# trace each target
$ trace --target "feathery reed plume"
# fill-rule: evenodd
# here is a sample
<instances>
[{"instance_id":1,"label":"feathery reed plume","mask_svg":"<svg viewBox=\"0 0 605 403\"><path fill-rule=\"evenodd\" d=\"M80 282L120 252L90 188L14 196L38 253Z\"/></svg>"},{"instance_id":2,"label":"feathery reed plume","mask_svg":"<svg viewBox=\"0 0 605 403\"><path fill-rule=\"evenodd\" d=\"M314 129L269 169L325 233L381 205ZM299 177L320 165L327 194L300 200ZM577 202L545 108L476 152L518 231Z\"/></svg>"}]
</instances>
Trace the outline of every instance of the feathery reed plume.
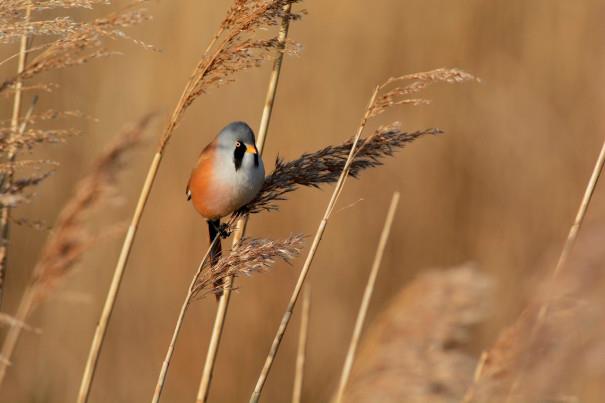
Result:
<instances>
[{"instance_id":1,"label":"feathery reed plume","mask_svg":"<svg viewBox=\"0 0 605 403\"><path fill-rule=\"evenodd\" d=\"M62 129L58 128L50 129L42 129L28 127L38 123L70 118L82 118L94 121L98 120L77 111L62 111L48 110L44 112L34 114L33 111L39 97L35 96L32 101L32 104L25 116L18 120L18 130L8 127L1 126L6 122L0 121L0 152L11 152L16 153L23 150L28 151L32 150L36 146L42 144L50 144L63 143L69 138L80 134L79 130L72 128ZM13 161L0 164L2 171L7 171L11 168L23 167L25 165L35 165L35 161ZM49 164L49 161L39 161L39 163Z\"/></svg>"},{"instance_id":2,"label":"feathery reed plume","mask_svg":"<svg viewBox=\"0 0 605 403\"><path fill-rule=\"evenodd\" d=\"M295 234L283 240L253 239L243 238L231 254L221 257L215 266L209 267L201 273L194 287L193 293L193 297L202 297L206 295L210 292L215 292L214 283L217 279L224 279L228 277L238 277L243 275L248 276L268 270L275 261L278 258L288 263L295 257L299 255L303 242L303 235Z\"/></svg>"},{"instance_id":3,"label":"feathery reed plume","mask_svg":"<svg viewBox=\"0 0 605 403\"><path fill-rule=\"evenodd\" d=\"M376 100L371 112L371 117L376 117L392 106L398 105L409 104L414 105L429 104L431 101L425 98L410 98L410 96L420 92L430 85L438 82L453 83L459 83L467 81L475 81L480 82L479 79L459 69L453 68L440 68L429 71L409 74L390 78L379 87L383 90L390 86L395 85L393 89L387 91ZM404 82L412 82L404 86L399 85Z\"/></svg>"},{"instance_id":4,"label":"feathery reed plume","mask_svg":"<svg viewBox=\"0 0 605 403\"><path fill-rule=\"evenodd\" d=\"M112 13L102 18L98 18L90 22L77 23L65 18L60 18L44 22L41 26L47 27L40 34L61 35L58 39L45 46L40 53L25 65L24 69L14 76L5 80L0 83L0 93L15 86L17 82L30 79L44 72L83 64L95 59L114 54L105 48L104 43L110 39L126 39L147 48L151 47L127 35L123 29L142 23L150 19L149 15L143 9L135 8L138 2L130 5L118 12ZM17 30L35 34L40 32L34 28L41 25L34 25Z\"/></svg>"},{"instance_id":5,"label":"feathery reed plume","mask_svg":"<svg viewBox=\"0 0 605 403\"><path fill-rule=\"evenodd\" d=\"M207 263L212 249L219 240L220 234L217 234L212 241L204 256L200 262L189 286L185 300L181 307L173 333L167 351L166 355L163 361L159 376L154 390L154 394L152 398L152 403L158 403L162 393L166 378L168 369L173 355L176 342L181 330L186 311L193 297L193 291L203 269Z\"/></svg>"},{"instance_id":6,"label":"feathery reed plume","mask_svg":"<svg viewBox=\"0 0 605 403\"><path fill-rule=\"evenodd\" d=\"M68 112L47 113L36 116L30 115L37 100L35 96L30 109L25 116L21 116L21 101L23 92L27 90L52 90L53 84L43 83L25 87L24 82L31 79L44 72L84 63L92 59L109 54L104 47L104 40L110 39L125 38L137 43L141 43L127 36L122 29L143 21L148 18L143 10L133 9L133 4L120 12L89 22L75 22L68 17L59 17L49 20L33 21L33 12L61 8L91 8L93 5L107 1L89 0L51 0L34 2L23 0L5 0L0 3L0 43L9 43L19 37L21 43L17 55L17 73L4 80L0 79L0 92L9 90L14 92L14 98L12 118L8 127L0 127L0 152L7 154L7 161L2 163L5 168L1 174L0 193L17 196L25 188L39 184L50 173L36 174L28 178L14 180L15 169L23 165L16 161L17 153L23 149L31 149L34 145L61 142L78 132L71 129L42 129L27 127L39 121L75 115ZM0 220L2 238L0 243L0 293L4 285L11 210L11 205L3 205ZM32 38L51 35L59 37L36 47L31 47ZM0 63L5 63L14 57L10 57ZM26 61L31 54L31 61Z\"/></svg>"},{"instance_id":7,"label":"feathery reed plume","mask_svg":"<svg viewBox=\"0 0 605 403\"><path fill-rule=\"evenodd\" d=\"M275 241L263 239L244 239L240 245L228 256L222 256L216 264L210 266L210 270L202 270L208 266L208 259L210 251L221 235L217 234L199 265L190 285L185 301L182 305L172 337L157 381L152 400L153 403L159 402L164 385L176 342L188 307L195 296L204 296L208 293L214 292L214 283L217 279L221 279L243 275L249 275L267 270L274 262L277 257L288 263L301 252L302 242L302 235L293 235L283 241Z\"/></svg>"},{"instance_id":8,"label":"feathery reed plume","mask_svg":"<svg viewBox=\"0 0 605 403\"><path fill-rule=\"evenodd\" d=\"M601 225L585 231L568 260L569 270L561 271L553 282L543 282L544 273L534 279L533 286L527 288L528 305L516 321L508 328L503 330L496 341L484 354L479 372L475 378L474 386L468 390L464 402L509 401L566 401L599 402L605 394L605 386L602 382L605 372L605 366L601 357L605 347L605 327L602 319L605 314L605 276L602 269L605 258L602 246L605 236L605 228ZM535 327L543 305L549 303L549 315L543 317L541 326Z\"/></svg>"},{"instance_id":9,"label":"feathery reed plume","mask_svg":"<svg viewBox=\"0 0 605 403\"><path fill-rule=\"evenodd\" d=\"M127 232L103 309L94 335L79 391L78 402L83 403L88 399L96 365L124 272L141 218L162 160L165 149L184 113L197 97L212 87L220 85L231 80L230 76L238 70L258 66L275 51L282 53L293 48L284 48L278 41L254 38L258 32L279 24L284 17L291 20L300 18L300 14L291 14L285 15L284 6L298 2L298 0L254 0L248 1L236 0L195 68L180 97L165 127L149 169Z\"/></svg>"},{"instance_id":10,"label":"feathery reed plume","mask_svg":"<svg viewBox=\"0 0 605 403\"><path fill-rule=\"evenodd\" d=\"M464 391L464 386L472 377L474 358L464 350L469 341L469 332L472 327L484 319L488 312L485 303L490 297L491 281L471 264L445 270L433 270L421 274L397 294L368 330L367 335L360 348L359 358L354 368L350 384L343 398L344 402L419 402L426 403L459 401Z\"/></svg>"},{"instance_id":11,"label":"feathery reed plume","mask_svg":"<svg viewBox=\"0 0 605 403\"><path fill-rule=\"evenodd\" d=\"M1 193L0 196L0 207L10 207L12 208L26 201L26 198L22 195L16 195L9 193ZM4 248L2 248L2 251L4 251Z\"/></svg>"},{"instance_id":12,"label":"feathery reed plume","mask_svg":"<svg viewBox=\"0 0 605 403\"><path fill-rule=\"evenodd\" d=\"M285 200L285 194L296 190L299 186L318 187L322 184L336 183L345 164L353 142L352 138L339 145L326 147L313 153L306 153L297 159L286 163L278 156L274 171L266 178L262 190L256 198L238 211L236 215L255 213L265 210L277 210L276 201ZM427 135L434 135L443 134L441 130L432 128L408 133L402 131L398 122L380 128L357 145L353 160L349 170L349 175L355 178L364 170L382 165L382 159L389 156L393 156L395 151L404 147L418 138Z\"/></svg>"},{"instance_id":13,"label":"feathery reed plume","mask_svg":"<svg viewBox=\"0 0 605 403\"><path fill-rule=\"evenodd\" d=\"M293 388L292 403L300 403L302 399L302 394L305 364L307 345L310 310L311 286L307 284L304 291L299 336L297 350Z\"/></svg>"},{"instance_id":14,"label":"feathery reed plume","mask_svg":"<svg viewBox=\"0 0 605 403\"><path fill-rule=\"evenodd\" d=\"M365 114L361 121L360 125L353 140L349 154L322 219L317 230L311 247L301 271L298 279L285 311L258 379L250 400L251 403L258 402L263 388L290 320L303 285L324 232L337 200L341 192L349 172L357 145L367 122L371 108L378 94L379 87L376 87L371 97Z\"/></svg>"},{"instance_id":15,"label":"feathery reed plume","mask_svg":"<svg viewBox=\"0 0 605 403\"><path fill-rule=\"evenodd\" d=\"M74 129L36 129L32 128L20 133L8 140L4 141L0 145L0 152L4 152L11 149L30 149L39 144L51 144L62 143L69 138L79 134L81 131ZM5 133L4 130L0 129L0 138Z\"/></svg>"},{"instance_id":16,"label":"feathery reed plume","mask_svg":"<svg viewBox=\"0 0 605 403\"><path fill-rule=\"evenodd\" d=\"M357 348L373 292L376 280L386 245L399 201L400 194L396 191L392 197L391 203L385 221L374 260L363 296L361 305L359 310L351 340L341 375L336 395L335 402L340 403L342 399L350 374L353 364Z\"/></svg>"},{"instance_id":17,"label":"feathery reed plume","mask_svg":"<svg viewBox=\"0 0 605 403\"><path fill-rule=\"evenodd\" d=\"M0 307L3 299L6 273L7 252L9 237L9 223L11 216L11 206L7 205L2 207L0 214L0 229L1 233L0 240ZM19 127L19 121L21 114L22 82L20 79L15 82L15 89L10 127L10 132L8 140L12 140L16 133ZM1 184L0 188L3 193L17 193L13 191L14 168L9 165L15 162L17 149L13 146L9 146L7 150L7 156L9 168L2 176ZM28 47L28 38L24 33L20 38L20 43L18 55L17 76L24 71ZM31 6L27 6L22 20L26 23L30 21L31 13Z\"/></svg>"},{"instance_id":18,"label":"feathery reed plume","mask_svg":"<svg viewBox=\"0 0 605 403\"><path fill-rule=\"evenodd\" d=\"M78 8L91 9L98 4L109 4L110 0L38 0L34 2L30 0L4 0L0 6L0 33L10 29L9 24L17 22L21 22L23 15L27 13L28 9L31 11L41 11L59 8L65 9L72 8ZM30 30L26 30L21 34L32 34Z\"/></svg>"},{"instance_id":19,"label":"feathery reed plume","mask_svg":"<svg viewBox=\"0 0 605 403\"><path fill-rule=\"evenodd\" d=\"M282 66L284 51L286 45L290 22L292 18L292 2L285 2L283 6L283 12L280 29L277 38L277 55L274 61L267 91L256 143L260 155L262 155L275 100ZM202 373L196 401L201 402L207 402L210 386L224 324L230 300L233 279L228 277L225 282L225 289L222 293L219 301ZM235 248L244 236L247 224L248 216L246 215L237 219L232 244ZM241 6L236 3L229 14L234 13L236 8ZM232 216L232 221L238 218L238 214Z\"/></svg>"},{"instance_id":20,"label":"feathery reed plume","mask_svg":"<svg viewBox=\"0 0 605 403\"><path fill-rule=\"evenodd\" d=\"M258 32L277 25L286 18L288 21L301 19L301 13L286 12L284 7L300 2L300 0L235 0L202 58L195 67L163 134L159 149L162 150L172 135L173 131L189 106L202 94L212 87L217 87L233 81L232 75L237 72L260 66L265 61L274 57L275 53L297 53L298 47L295 43L280 43L278 38L261 39L254 37Z\"/></svg>"},{"instance_id":21,"label":"feathery reed plume","mask_svg":"<svg viewBox=\"0 0 605 403\"><path fill-rule=\"evenodd\" d=\"M371 97L361 122L350 146L350 150L322 219L321 219L312 244L306 259L279 326L253 392L250 399L251 403L258 402L269 373L288 325L303 285L324 233L337 201L343 189L356 155L363 149L364 143L358 148L361 136L369 119L376 114L377 106L376 102L380 91L384 89L389 83L389 80L385 83L376 87ZM394 98L387 102L379 103L381 112L390 107L398 105ZM474 78L469 73L460 81L466 81Z\"/></svg>"},{"instance_id":22,"label":"feathery reed plume","mask_svg":"<svg viewBox=\"0 0 605 403\"><path fill-rule=\"evenodd\" d=\"M35 307L44 300L51 291L55 289L58 282L71 272L86 250L91 247L98 236L94 236L87 227L86 220L90 213L99 207L116 184L117 176L123 165L122 159L124 154L140 143L144 131L150 119L148 115L132 128L121 133L99 158L95 161L91 173L78 183L74 194L64 207L34 269L32 279L21 299L15 318L19 322L25 322ZM22 326L11 326L2 345L0 368L0 385L6 374L7 368L21 331Z\"/></svg>"}]
</instances>

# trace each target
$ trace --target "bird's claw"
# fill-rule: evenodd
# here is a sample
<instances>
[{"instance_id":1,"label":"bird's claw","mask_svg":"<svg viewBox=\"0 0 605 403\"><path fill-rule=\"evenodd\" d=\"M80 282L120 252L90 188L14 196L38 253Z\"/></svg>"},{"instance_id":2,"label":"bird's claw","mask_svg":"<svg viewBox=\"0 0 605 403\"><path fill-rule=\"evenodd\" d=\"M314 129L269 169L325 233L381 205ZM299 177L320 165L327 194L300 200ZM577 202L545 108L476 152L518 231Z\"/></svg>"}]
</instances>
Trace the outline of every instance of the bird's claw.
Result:
<instances>
[{"instance_id":1,"label":"bird's claw","mask_svg":"<svg viewBox=\"0 0 605 403\"><path fill-rule=\"evenodd\" d=\"M219 226L218 230L220 234L221 238L225 239L229 237L231 234L231 232L227 223L223 223Z\"/></svg>"}]
</instances>

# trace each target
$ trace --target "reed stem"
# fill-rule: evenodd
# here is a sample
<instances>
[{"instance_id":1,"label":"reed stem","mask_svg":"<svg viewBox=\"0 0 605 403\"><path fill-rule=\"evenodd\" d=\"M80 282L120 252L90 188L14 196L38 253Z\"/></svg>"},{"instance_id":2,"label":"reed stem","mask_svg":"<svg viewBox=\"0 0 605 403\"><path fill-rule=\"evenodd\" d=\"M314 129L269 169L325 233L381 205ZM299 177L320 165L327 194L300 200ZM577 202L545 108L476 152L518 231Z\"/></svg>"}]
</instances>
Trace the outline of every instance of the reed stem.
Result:
<instances>
[{"instance_id":1,"label":"reed stem","mask_svg":"<svg viewBox=\"0 0 605 403\"><path fill-rule=\"evenodd\" d=\"M353 333L344 364L335 401L336 403L340 403L343 397L345 388L348 382L359 341L376 281L378 273L383 257L386 244L389 237L396 210L399 202L400 194L396 191L392 197L391 203L386 218L370 273L363 296L360 308L357 317Z\"/></svg>"},{"instance_id":2,"label":"reed stem","mask_svg":"<svg viewBox=\"0 0 605 403\"><path fill-rule=\"evenodd\" d=\"M355 154L360 137L370 116L371 110L378 93L379 88L377 85L371 98L367 109L355 136L345 165L337 182L323 217L320 222L310 249L305 262L302 268L286 309L279 326L253 392L250 399L250 403L255 403L259 401L262 391L288 325L303 285L324 233L329 219L345 184L348 173Z\"/></svg>"},{"instance_id":3,"label":"reed stem","mask_svg":"<svg viewBox=\"0 0 605 403\"><path fill-rule=\"evenodd\" d=\"M31 311L32 304L30 299L33 294L33 290L31 286L28 286L22 295L20 303L15 316L15 321L12 322L3 342L0 352L0 385L2 385L7 369L9 365L17 342L21 333L22 323L25 323L28 316ZM30 118L37 102L38 97L36 96L32 99L32 103L25 115L22 123L18 130L18 134L22 135L27 127L27 122Z\"/></svg>"},{"instance_id":4,"label":"reed stem","mask_svg":"<svg viewBox=\"0 0 605 403\"><path fill-rule=\"evenodd\" d=\"M154 156L145 181L131 222L126 235L105 302L99 321L97 325L85 367L77 399L77 403L83 403L88 400L92 383L97 365L100 351L105 337L109 320L110 319L129 255L132 247L137 229L144 209L151 190L152 185L157 173L162 156L161 151L158 151Z\"/></svg>"},{"instance_id":5,"label":"reed stem","mask_svg":"<svg viewBox=\"0 0 605 403\"><path fill-rule=\"evenodd\" d=\"M158 147L147 173L146 179L138 199L136 207L116 265L110 286L99 321L94 334L79 390L77 402L82 403L87 402L102 346L105 338L109 321L111 317L119 289L134 242L140 221L158 171L165 149L184 110L188 96L207 71L209 65L216 59L227 42L223 42L217 49L202 69L201 73L192 75L188 81L171 115L159 141ZM212 48L221 32L222 27L218 34L214 36L206 50L202 61Z\"/></svg>"},{"instance_id":6,"label":"reed stem","mask_svg":"<svg viewBox=\"0 0 605 403\"><path fill-rule=\"evenodd\" d=\"M6 375L8 367L11 365L11 359L23 327L21 324L25 323L33 306L35 298L35 290L30 284L24 292L14 317L15 321L9 328L2 345L2 348L0 352L0 385L2 385Z\"/></svg>"},{"instance_id":7,"label":"reed stem","mask_svg":"<svg viewBox=\"0 0 605 403\"><path fill-rule=\"evenodd\" d=\"M153 403L159 402L160 398L165 382L169 365L171 361L177 339L181 329L186 311L190 303L194 293L196 283L208 259L211 250L216 242L220 242L220 235L217 235L213 240L210 246L202 259L192 280L185 299L182 305L168 349L164 360L161 369L152 399Z\"/></svg>"},{"instance_id":8,"label":"reed stem","mask_svg":"<svg viewBox=\"0 0 605 403\"><path fill-rule=\"evenodd\" d=\"M549 281L548 290L552 289L556 279L565 266L576 242L579 231L584 221L589 206L605 163L605 141L604 141L585 190L573 223L571 226L557 262ZM533 343L540 329L547 317L550 306L550 299L546 299L546 301L541 305L535 322L531 330L529 344ZM520 386L522 378L521 370L512 384L507 397L506 402L511 401L512 395ZM529 357L526 357L524 367L529 364Z\"/></svg>"},{"instance_id":9,"label":"reed stem","mask_svg":"<svg viewBox=\"0 0 605 403\"><path fill-rule=\"evenodd\" d=\"M22 81L19 76L23 71L25 67L30 41L27 35L23 34L20 39L17 67L17 78L14 85L15 89L11 119L11 127L10 138L13 138L19 129L19 119L21 114L22 96ZM0 213L0 226L1 230L0 247L0 307L2 303L4 293L6 273L10 224L11 206L3 206ZM9 167L8 171L2 179L2 187L9 190L13 182L14 172L12 165L16 159L17 147L11 146L8 152L8 158ZM24 23L27 24L31 17L32 5L26 7L24 19Z\"/></svg>"},{"instance_id":10,"label":"reed stem","mask_svg":"<svg viewBox=\"0 0 605 403\"><path fill-rule=\"evenodd\" d=\"M549 280L550 288L552 288L555 280L566 264L574 246L580 229L584 221L586 214L605 164L605 141L604 141L594 166L579 207L564 244L552 274ZM463 399L463 403L471 403L475 398L475 390L480 381L482 374L484 365L488 358L488 353L484 351L475 370L475 374L473 382L468 388ZM545 320L548 314L550 301L546 300L540 307L539 311L529 337L529 343L532 343ZM506 401L510 401L515 391L519 389L522 377L520 373L512 383ZM525 365L529 364L528 360Z\"/></svg>"},{"instance_id":11,"label":"reed stem","mask_svg":"<svg viewBox=\"0 0 605 403\"><path fill-rule=\"evenodd\" d=\"M304 375L304 370L306 355L310 308L311 289L310 284L306 284L303 296L303 302L299 335L296 360L292 402L293 403L300 403L302 399L302 390Z\"/></svg>"},{"instance_id":12,"label":"reed stem","mask_svg":"<svg viewBox=\"0 0 605 403\"><path fill-rule=\"evenodd\" d=\"M198 403L206 402L207 401L214 368L230 300L232 285L234 278L231 276L225 279L223 293L219 300L210 340L198 391L196 401ZM262 155L275 100L277 87L279 80L283 58L283 52L280 52L276 57L273 65L257 138L257 146L259 154ZM281 50L284 49L289 27L289 20L288 15L291 9L291 4L288 4L284 9L286 13L279 31L278 40ZM238 244L244 235L248 220L248 215L237 221L236 227L234 231L233 246L234 251Z\"/></svg>"}]
</instances>

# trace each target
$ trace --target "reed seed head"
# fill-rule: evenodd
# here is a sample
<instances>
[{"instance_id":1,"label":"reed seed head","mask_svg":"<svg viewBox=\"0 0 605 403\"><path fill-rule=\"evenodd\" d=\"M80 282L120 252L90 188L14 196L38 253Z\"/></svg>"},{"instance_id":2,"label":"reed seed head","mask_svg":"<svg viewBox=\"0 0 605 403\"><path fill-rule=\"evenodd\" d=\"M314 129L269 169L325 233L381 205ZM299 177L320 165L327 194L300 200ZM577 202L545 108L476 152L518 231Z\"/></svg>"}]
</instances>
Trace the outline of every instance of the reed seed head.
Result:
<instances>
[{"instance_id":1,"label":"reed seed head","mask_svg":"<svg viewBox=\"0 0 605 403\"><path fill-rule=\"evenodd\" d=\"M235 249L228 255L223 255L216 264L212 266L208 265L197 280L194 289L194 295L202 297L210 293L216 291L213 286L217 281L230 277L246 276L267 271L277 260L281 260L287 263L299 255L303 245L303 235L296 234L282 240L256 239L246 238L242 239Z\"/></svg>"},{"instance_id":2,"label":"reed seed head","mask_svg":"<svg viewBox=\"0 0 605 403\"><path fill-rule=\"evenodd\" d=\"M122 132L110 145L94 163L92 171L77 184L74 195L68 201L59 215L57 222L43 249L41 257L34 270L33 288L37 290L40 299L53 289L56 283L72 270L75 264L98 237L91 234L86 222L88 216L101 205L117 182L117 176L123 167L124 155L140 143L145 129L152 116L146 116L133 127ZM113 232L116 227L111 227L108 231Z\"/></svg>"}]
</instances>

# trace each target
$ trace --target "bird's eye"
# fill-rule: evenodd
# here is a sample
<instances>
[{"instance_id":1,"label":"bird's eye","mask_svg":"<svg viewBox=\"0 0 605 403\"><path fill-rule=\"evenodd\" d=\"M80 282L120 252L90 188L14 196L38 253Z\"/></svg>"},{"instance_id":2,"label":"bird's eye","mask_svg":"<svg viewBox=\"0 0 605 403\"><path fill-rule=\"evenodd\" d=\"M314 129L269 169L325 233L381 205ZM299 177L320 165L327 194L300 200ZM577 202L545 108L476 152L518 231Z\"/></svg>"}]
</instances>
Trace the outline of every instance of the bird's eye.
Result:
<instances>
[{"instance_id":1,"label":"bird's eye","mask_svg":"<svg viewBox=\"0 0 605 403\"><path fill-rule=\"evenodd\" d=\"M242 144L241 143L240 141L236 141L235 146L237 147L235 148L240 148Z\"/></svg>"}]
</instances>

